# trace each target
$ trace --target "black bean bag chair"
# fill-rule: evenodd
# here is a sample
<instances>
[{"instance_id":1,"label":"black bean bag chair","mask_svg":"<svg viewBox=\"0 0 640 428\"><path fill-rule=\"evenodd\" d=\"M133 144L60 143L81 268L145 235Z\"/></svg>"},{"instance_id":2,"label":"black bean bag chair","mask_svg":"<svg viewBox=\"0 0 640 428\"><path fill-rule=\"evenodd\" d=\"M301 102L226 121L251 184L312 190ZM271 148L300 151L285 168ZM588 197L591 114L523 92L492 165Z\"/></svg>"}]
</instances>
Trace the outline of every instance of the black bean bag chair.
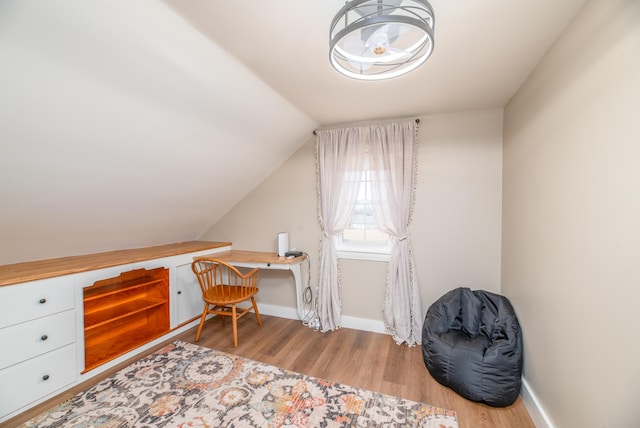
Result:
<instances>
[{"instance_id":1,"label":"black bean bag chair","mask_svg":"<svg viewBox=\"0 0 640 428\"><path fill-rule=\"evenodd\" d=\"M514 310L507 297L481 290L472 291L468 288L458 288L447 293L439 299L428 309L423 326L422 347L424 362L432 376L440 383L449 387L467 399L498 407L506 406L512 404L520 394L523 357L521 329Z\"/></svg>"}]
</instances>

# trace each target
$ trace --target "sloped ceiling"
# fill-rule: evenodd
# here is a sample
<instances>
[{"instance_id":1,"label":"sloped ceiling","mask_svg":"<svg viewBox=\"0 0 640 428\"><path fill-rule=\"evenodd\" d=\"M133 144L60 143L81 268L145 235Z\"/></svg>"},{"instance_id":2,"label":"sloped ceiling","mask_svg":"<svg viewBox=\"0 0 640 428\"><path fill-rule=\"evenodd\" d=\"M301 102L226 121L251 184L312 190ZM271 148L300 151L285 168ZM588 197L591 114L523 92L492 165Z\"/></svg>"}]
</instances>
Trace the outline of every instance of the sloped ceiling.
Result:
<instances>
[{"instance_id":1,"label":"sloped ceiling","mask_svg":"<svg viewBox=\"0 0 640 428\"><path fill-rule=\"evenodd\" d=\"M314 127L339 123L503 106L586 0L551 1L491 0L482 2L433 0L436 16L436 49L430 61L414 73L392 81L359 82L337 75L328 64L328 23L344 2L340 0L209 1L205 0L130 1L120 0L2 0L0 8L0 264L197 239L208 228L308 140Z\"/></svg>"},{"instance_id":2,"label":"sloped ceiling","mask_svg":"<svg viewBox=\"0 0 640 428\"><path fill-rule=\"evenodd\" d=\"M420 114L454 112L504 106L524 81L543 55L575 16L587 0L483 0L430 0L435 13L435 49L428 61L418 69L400 78L374 82L362 82L341 76L331 68L329 61L329 25L336 12L345 4L345 0L237 0L229 1L191 0L163 0L189 22L245 64L279 93L322 125L383 118L404 117Z\"/></svg>"}]
</instances>

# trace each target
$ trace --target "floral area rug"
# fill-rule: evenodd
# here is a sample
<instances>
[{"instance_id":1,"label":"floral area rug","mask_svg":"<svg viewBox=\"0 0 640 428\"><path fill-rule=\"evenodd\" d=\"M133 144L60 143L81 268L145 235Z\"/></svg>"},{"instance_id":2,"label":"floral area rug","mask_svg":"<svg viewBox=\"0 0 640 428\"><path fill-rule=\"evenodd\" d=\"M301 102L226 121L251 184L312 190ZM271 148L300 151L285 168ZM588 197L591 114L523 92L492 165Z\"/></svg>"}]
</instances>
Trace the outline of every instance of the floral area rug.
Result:
<instances>
[{"instance_id":1,"label":"floral area rug","mask_svg":"<svg viewBox=\"0 0 640 428\"><path fill-rule=\"evenodd\" d=\"M98 384L26 423L25 427L258 427L398 427L416 426L431 428L458 428L457 417L455 412L420 403L303 375L247 359L180 341L176 341L107 378Z\"/></svg>"}]
</instances>

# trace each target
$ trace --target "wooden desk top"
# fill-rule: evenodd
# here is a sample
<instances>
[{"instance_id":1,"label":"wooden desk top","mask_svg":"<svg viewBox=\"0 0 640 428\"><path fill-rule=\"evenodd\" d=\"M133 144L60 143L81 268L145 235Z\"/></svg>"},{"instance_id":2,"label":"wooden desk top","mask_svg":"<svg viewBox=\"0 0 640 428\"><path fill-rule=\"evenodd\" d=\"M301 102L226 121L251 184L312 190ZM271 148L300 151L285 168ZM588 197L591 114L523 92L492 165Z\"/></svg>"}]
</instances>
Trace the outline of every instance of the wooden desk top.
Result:
<instances>
[{"instance_id":1,"label":"wooden desk top","mask_svg":"<svg viewBox=\"0 0 640 428\"><path fill-rule=\"evenodd\" d=\"M248 263L260 263L283 264L290 264L298 262L305 257L304 255L293 258L280 257L276 253L252 251L236 250L231 250L202 256L205 257L209 256L213 258L229 262Z\"/></svg>"},{"instance_id":2,"label":"wooden desk top","mask_svg":"<svg viewBox=\"0 0 640 428\"><path fill-rule=\"evenodd\" d=\"M58 258L5 265L0 266L0 286L13 284L65 275L153 259L218 248L231 245L231 242L187 241L188 242L175 243L142 248L121 250L85 255Z\"/></svg>"}]
</instances>

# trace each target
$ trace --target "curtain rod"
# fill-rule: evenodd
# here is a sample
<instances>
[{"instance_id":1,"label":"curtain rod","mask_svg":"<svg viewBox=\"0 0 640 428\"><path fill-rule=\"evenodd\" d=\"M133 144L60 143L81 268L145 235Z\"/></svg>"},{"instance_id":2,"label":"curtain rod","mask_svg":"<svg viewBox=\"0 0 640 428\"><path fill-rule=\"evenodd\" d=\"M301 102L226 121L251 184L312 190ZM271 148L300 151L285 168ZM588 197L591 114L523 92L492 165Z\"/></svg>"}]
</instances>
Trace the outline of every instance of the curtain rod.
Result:
<instances>
[{"instance_id":1,"label":"curtain rod","mask_svg":"<svg viewBox=\"0 0 640 428\"><path fill-rule=\"evenodd\" d=\"M415 121L418 125L420 123L420 119L416 118ZM313 130L313 135L317 135L317 131L319 130L315 129L317 130Z\"/></svg>"}]
</instances>

